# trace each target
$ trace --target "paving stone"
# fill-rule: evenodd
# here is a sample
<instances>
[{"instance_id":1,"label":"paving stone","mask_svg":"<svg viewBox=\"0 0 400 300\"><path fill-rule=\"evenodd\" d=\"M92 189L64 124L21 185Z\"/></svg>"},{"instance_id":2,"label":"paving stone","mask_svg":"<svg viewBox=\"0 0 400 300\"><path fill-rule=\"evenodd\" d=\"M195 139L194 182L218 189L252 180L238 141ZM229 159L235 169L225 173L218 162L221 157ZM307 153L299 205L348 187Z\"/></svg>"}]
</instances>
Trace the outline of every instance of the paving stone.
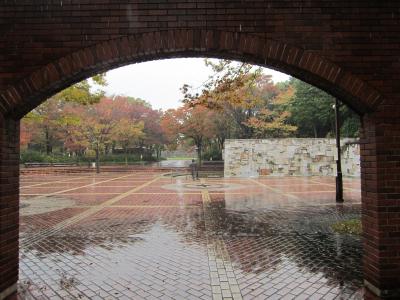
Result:
<instances>
[{"instance_id":1,"label":"paving stone","mask_svg":"<svg viewBox=\"0 0 400 300\"><path fill-rule=\"evenodd\" d=\"M49 196L52 202L63 201L70 206L41 213L21 215L21 235L19 299L236 299L362 299L361 239L356 236L334 234L330 226L337 221L360 217L359 199L353 198L343 206L337 208L334 198L315 197L334 185L334 179L319 178L229 179L209 179L208 184L223 183L227 191L208 190L172 192L164 187L172 180L156 179L157 173L115 174L104 173L99 176L91 174L85 175L90 180L74 179L83 175L71 175L65 185L57 182L57 197ZM36 196L22 196L25 204L45 196L44 189L38 189ZM347 186L357 190L356 180L345 179ZM191 180L179 179L174 186L178 188ZM44 176L40 182L46 184L57 179ZM241 184L241 189L228 189L229 184ZM21 188L30 184L22 175Z\"/></svg>"}]
</instances>

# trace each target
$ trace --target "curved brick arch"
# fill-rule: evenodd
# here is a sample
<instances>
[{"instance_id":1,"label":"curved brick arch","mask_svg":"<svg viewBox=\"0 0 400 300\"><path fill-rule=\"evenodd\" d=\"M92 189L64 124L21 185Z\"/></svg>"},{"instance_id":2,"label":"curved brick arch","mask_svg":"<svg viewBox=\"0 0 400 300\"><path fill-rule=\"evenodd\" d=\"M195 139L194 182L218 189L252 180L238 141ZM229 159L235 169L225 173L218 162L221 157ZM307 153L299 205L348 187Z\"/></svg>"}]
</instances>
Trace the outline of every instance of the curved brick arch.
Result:
<instances>
[{"instance_id":1,"label":"curved brick arch","mask_svg":"<svg viewBox=\"0 0 400 300\"><path fill-rule=\"evenodd\" d=\"M180 57L210 57L234 59L269 67L296 77L323 89L340 99L361 114L372 111L383 101L383 97L366 83L346 70L311 51L306 51L291 45L260 37L252 34L228 32L215 30L167 30L137 34L110 40L79 50L50 63L34 72L29 76L14 86L10 87L0 94L0 109L4 115L10 115L14 117L21 117L44 101L50 96L72 84L103 71L129 64L158 59Z\"/></svg>"}]
</instances>

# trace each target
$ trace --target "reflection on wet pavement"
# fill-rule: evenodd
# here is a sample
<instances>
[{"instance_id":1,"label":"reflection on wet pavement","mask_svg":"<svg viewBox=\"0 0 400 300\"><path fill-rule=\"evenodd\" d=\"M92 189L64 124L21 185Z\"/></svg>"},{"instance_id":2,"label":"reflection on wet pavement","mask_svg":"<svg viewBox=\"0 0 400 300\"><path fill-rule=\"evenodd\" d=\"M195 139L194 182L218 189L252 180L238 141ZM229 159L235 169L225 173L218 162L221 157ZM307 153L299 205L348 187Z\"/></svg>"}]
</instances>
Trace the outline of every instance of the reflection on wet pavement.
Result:
<instances>
[{"instance_id":1,"label":"reflection on wet pavement","mask_svg":"<svg viewBox=\"0 0 400 300\"><path fill-rule=\"evenodd\" d=\"M184 179L165 178L154 172L118 173L34 177L26 175L21 177L21 199L25 212L21 217L21 237L19 299L358 299L362 298L361 239L357 236L333 233L330 227L334 222L360 217L360 189L358 180L346 179L345 205L335 206L334 178L315 178L211 179L194 182ZM36 209L38 199L46 204L44 209ZM51 183L55 189L43 191L43 186Z\"/></svg>"}]
</instances>

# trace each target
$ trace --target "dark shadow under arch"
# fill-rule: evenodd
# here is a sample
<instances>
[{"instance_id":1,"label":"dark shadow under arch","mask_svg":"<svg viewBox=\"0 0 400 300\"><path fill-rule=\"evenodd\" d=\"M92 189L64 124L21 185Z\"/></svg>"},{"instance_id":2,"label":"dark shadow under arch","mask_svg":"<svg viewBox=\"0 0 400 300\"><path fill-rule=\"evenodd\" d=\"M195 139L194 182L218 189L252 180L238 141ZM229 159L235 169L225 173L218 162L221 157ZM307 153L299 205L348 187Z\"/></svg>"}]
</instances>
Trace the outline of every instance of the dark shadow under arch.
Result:
<instances>
[{"instance_id":1,"label":"dark shadow under arch","mask_svg":"<svg viewBox=\"0 0 400 300\"><path fill-rule=\"evenodd\" d=\"M214 30L166 30L146 33L142 33L110 40L79 50L50 63L36 71L15 85L0 93L0 111L5 116L20 118L54 94L73 84L98 73L129 64L161 59L185 57L206 57L232 59L246 62L274 69L291 75L322 89L343 101L361 115L375 110L383 101L383 97L365 82L340 66L333 63L314 52L301 49L294 46L246 33L237 33Z\"/></svg>"}]
</instances>

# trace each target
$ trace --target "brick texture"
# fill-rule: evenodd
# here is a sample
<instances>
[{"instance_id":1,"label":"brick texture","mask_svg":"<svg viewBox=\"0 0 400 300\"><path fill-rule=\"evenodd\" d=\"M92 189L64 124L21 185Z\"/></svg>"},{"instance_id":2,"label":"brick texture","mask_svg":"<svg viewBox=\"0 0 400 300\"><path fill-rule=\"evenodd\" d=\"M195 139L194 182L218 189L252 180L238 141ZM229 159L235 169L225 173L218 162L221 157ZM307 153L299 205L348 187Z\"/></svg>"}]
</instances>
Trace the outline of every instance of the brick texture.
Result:
<instances>
[{"instance_id":1,"label":"brick texture","mask_svg":"<svg viewBox=\"0 0 400 300\"><path fill-rule=\"evenodd\" d=\"M362 210L364 238L364 274L367 281L382 291L382 297L387 291L396 290L400 285L400 258L399 254L400 240L400 207L399 203L400 195L400 125L399 121L383 117L387 114L377 112L363 117L363 132L361 148Z\"/></svg>"},{"instance_id":2,"label":"brick texture","mask_svg":"<svg viewBox=\"0 0 400 300\"><path fill-rule=\"evenodd\" d=\"M107 0L77 1L68 0L52 1L39 0L38 1L0 1L0 109L1 125L0 146L1 185L0 194L1 240L0 291L16 280L17 254L18 149L16 140L18 124L14 122L54 93L93 74L130 63L172 57L207 56L236 59L266 66L288 73L323 89L337 97L363 115L364 129L362 164L365 242L365 269L367 281L378 288L391 290L399 286L400 230L399 225L400 197L399 184L400 176L399 99L400 61L399 57L400 39L399 25L400 1L320 0L294 1L290 0L248 1L237 0L229 1L156 0L152 1L134 0L121 1Z\"/></svg>"},{"instance_id":3,"label":"brick texture","mask_svg":"<svg viewBox=\"0 0 400 300\"><path fill-rule=\"evenodd\" d=\"M16 282L18 275L18 234L19 226L18 217L19 201L18 197L19 183L19 122L11 119L0 119L0 210L0 292L10 287Z\"/></svg>"}]
</instances>

